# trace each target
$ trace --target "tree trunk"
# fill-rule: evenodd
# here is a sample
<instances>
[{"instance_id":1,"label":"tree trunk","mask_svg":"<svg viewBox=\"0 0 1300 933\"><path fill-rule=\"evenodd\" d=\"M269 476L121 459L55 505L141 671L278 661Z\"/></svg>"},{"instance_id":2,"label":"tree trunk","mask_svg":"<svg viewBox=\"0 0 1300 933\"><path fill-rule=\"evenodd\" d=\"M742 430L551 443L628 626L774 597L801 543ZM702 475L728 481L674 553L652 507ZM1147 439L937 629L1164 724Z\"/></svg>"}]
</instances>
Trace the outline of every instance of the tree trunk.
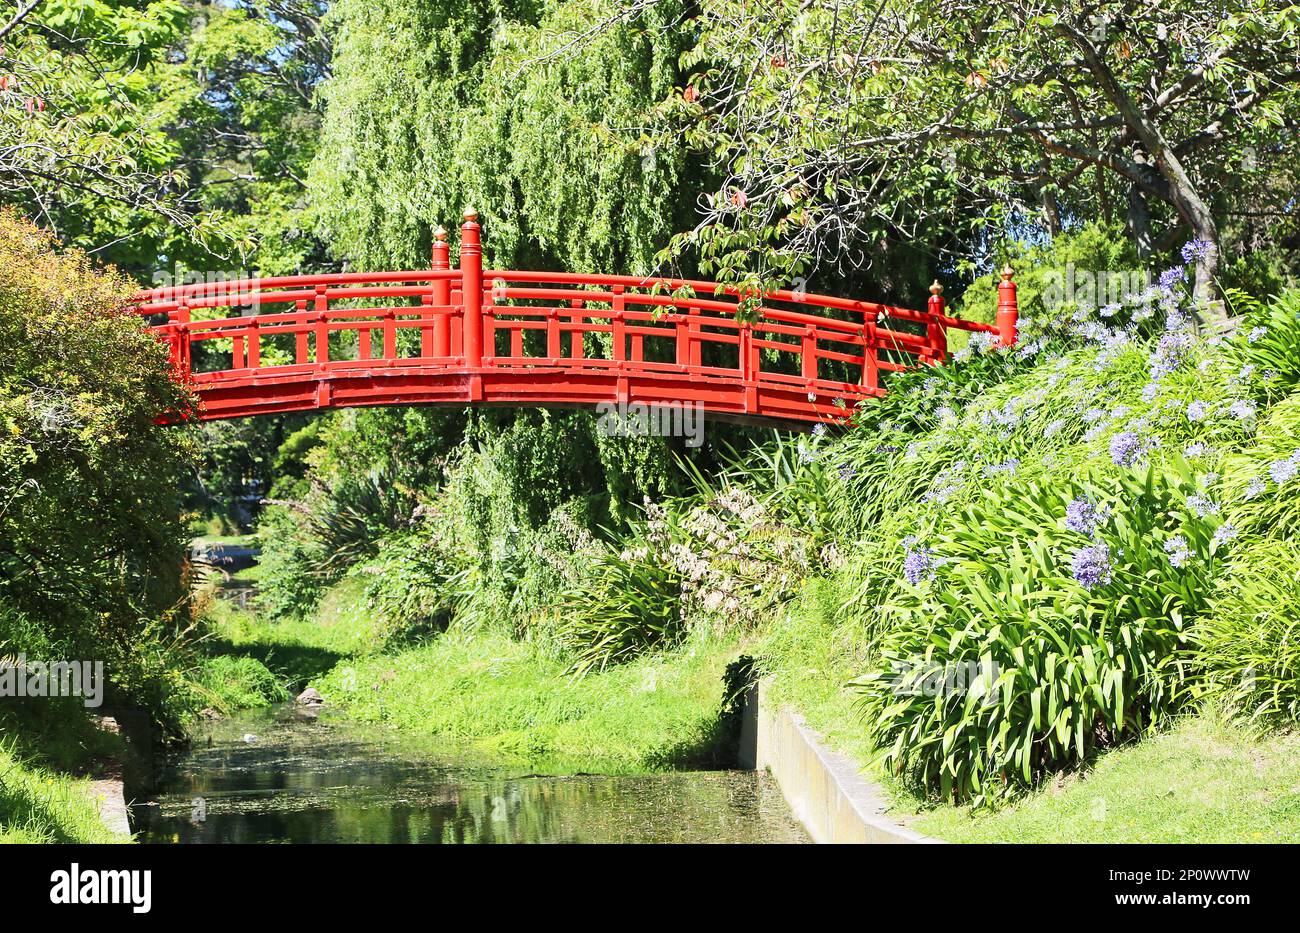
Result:
<instances>
[{"instance_id":1,"label":"tree trunk","mask_svg":"<svg viewBox=\"0 0 1300 933\"><path fill-rule=\"evenodd\" d=\"M1127 223L1135 246L1138 259L1146 263L1152 255L1152 239L1149 210L1145 195L1136 184L1129 183L1127 206Z\"/></svg>"}]
</instances>

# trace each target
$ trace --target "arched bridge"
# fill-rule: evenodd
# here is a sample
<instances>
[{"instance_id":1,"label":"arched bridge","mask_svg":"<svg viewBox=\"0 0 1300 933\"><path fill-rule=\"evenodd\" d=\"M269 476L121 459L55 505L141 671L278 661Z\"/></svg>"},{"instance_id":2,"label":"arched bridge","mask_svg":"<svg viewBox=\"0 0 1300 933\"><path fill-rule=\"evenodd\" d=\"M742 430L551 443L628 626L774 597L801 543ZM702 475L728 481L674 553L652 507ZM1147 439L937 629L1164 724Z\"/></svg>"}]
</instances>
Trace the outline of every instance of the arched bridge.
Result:
<instances>
[{"instance_id":1,"label":"arched bridge","mask_svg":"<svg viewBox=\"0 0 1300 933\"><path fill-rule=\"evenodd\" d=\"M334 407L427 403L589 406L600 404L695 405L717 417L795 425L844 420L858 401L883 394L881 375L945 359L948 329L992 332L1003 345L1015 342L1015 287L1007 270L1000 291L997 327L948 317L937 285L924 312L798 291L774 291L746 303L736 290L704 282L626 276L484 270L478 216L467 210L461 232L458 268L452 269L445 231L437 231L431 270L261 278L160 288L137 295L136 309L156 322L152 328L170 344L177 375L193 384L200 401L199 418L216 419Z\"/></svg>"}]
</instances>

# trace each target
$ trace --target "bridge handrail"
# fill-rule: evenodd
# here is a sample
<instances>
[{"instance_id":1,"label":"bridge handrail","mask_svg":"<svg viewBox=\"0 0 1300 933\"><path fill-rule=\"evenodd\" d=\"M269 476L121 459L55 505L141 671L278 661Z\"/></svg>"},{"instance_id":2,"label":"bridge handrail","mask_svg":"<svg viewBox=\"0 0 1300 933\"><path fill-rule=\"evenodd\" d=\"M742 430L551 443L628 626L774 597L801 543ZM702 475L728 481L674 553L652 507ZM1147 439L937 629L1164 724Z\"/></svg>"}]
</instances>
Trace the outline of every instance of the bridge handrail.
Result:
<instances>
[{"instance_id":1,"label":"bridge handrail","mask_svg":"<svg viewBox=\"0 0 1300 933\"><path fill-rule=\"evenodd\" d=\"M421 374L532 373L539 386L546 378L540 369L617 374L619 399L629 376L734 381L734 386L672 390L707 399L727 395L726 412L736 409L733 387L744 388L744 413L777 405L775 417L814 420L843 417L821 396L831 394L837 404L883 393L878 375L946 359L948 330L992 333L1004 346L1015 342L1017 310L1010 268L1002 272L996 325L950 317L937 281L924 311L829 295L784 289L757 294L726 284L669 277L484 269L477 215L468 211L462 229L459 268L452 268L445 232L437 232L431 269L252 277L155 287L135 295L132 308L142 316L167 315L154 329L170 345L178 376L206 390L256 397L259 383L314 373L323 399L329 398L327 381L369 371L389 376L404 372ZM216 371L194 372L191 343L214 340L230 342L230 366ZM264 340L291 336L293 362L262 363ZM330 335L354 332L355 358L340 359ZM584 335L602 335L607 357L589 357ZM253 312L194 321L191 313L224 308ZM399 332L417 331L417 355L399 351ZM340 307L330 302L404 299L409 304ZM650 341L667 342L671 361L646 351ZM587 398L571 380L558 382L565 397ZM838 374L857 367L862 374L848 382ZM483 397L473 376L468 400ZM531 398L523 388L514 388L508 398ZM260 313L262 306L292 307ZM806 405L795 396L806 389ZM375 353L376 332L383 349Z\"/></svg>"}]
</instances>

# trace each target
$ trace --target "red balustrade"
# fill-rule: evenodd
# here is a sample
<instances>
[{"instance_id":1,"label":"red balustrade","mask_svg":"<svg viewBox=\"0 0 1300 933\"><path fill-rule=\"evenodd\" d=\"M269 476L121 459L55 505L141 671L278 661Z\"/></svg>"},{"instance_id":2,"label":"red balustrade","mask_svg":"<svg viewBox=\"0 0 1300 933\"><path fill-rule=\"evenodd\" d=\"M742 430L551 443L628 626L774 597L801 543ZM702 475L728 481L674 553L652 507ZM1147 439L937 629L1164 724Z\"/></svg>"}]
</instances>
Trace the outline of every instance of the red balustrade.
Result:
<instances>
[{"instance_id":1,"label":"red balustrade","mask_svg":"<svg viewBox=\"0 0 1300 933\"><path fill-rule=\"evenodd\" d=\"M136 297L138 313L167 318L153 329L170 344L177 375L193 384L200 401L198 418L213 419L331 407L427 403L589 406L601 403L698 405L718 417L795 424L845 420L856 403L883 394L882 374L943 361L951 329L994 333L1005 346L1016 341L1015 285L1004 271L995 327L948 317L938 282L924 312L835 297L781 290L746 303L735 289L706 282L629 276L484 270L478 216L467 210L461 232L459 269L451 269L445 230L436 231L431 270L276 277L154 289ZM201 354L221 367L196 371L194 346L206 342L222 352Z\"/></svg>"}]
</instances>

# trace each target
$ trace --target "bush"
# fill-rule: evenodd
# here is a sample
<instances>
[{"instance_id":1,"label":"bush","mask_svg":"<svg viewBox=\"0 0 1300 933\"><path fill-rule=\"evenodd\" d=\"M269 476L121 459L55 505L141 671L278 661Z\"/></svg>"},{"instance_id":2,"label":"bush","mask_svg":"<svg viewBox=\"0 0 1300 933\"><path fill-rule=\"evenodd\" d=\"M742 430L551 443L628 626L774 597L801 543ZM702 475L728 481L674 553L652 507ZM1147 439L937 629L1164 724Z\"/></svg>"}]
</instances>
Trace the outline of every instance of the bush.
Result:
<instances>
[{"instance_id":1,"label":"bush","mask_svg":"<svg viewBox=\"0 0 1300 933\"><path fill-rule=\"evenodd\" d=\"M227 714L240 709L264 707L289 700L290 696L284 684L260 661L251 657L222 655L206 659L202 662L197 679L201 697L207 705Z\"/></svg>"},{"instance_id":2,"label":"bush","mask_svg":"<svg viewBox=\"0 0 1300 933\"><path fill-rule=\"evenodd\" d=\"M1207 697L1216 701L1247 722L1258 727L1277 727L1300 722L1300 574L1300 547L1293 541L1264 540L1255 541L1239 553L1219 585L1210 610L1198 621L1192 632Z\"/></svg>"},{"instance_id":3,"label":"bush","mask_svg":"<svg viewBox=\"0 0 1300 933\"><path fill-rule=\"evenodd\" d=\"M1264 535L1281 540L1294 540L1300 538L1300 458L1300 394L1296 394L1273 406L1259 428L1255 443L1229 456L1223 465L1225 505L1230 522L1240 533Z\"/></svg>"},{"instance_id":4,"label":"bush","mask_svg":"<svg viewBox=\"0 0 1300 933\"><path fill-rule=\"evenodd\" d=\"M670 646L680 641L685 632L679 600L681 578L672 567L647 550L631 549L622 552L606 551L595 554L580 584L572 587L563 594L558 606L561 641L573 656L572 671L583 674L629 660L653 648Z\"/></svg>"},{"instance_id":5,"label":"bush","mask_svg":"<svg viewBox=\"0 0 1300 933\"><path fill-rule=\"evenodd\" d=\"M901 586L882 611L887 619L881 645L882 668L854 682L887 765L926 792L957 800L988 801L1014 787L1031 785L1047 771L1085 760L1092 752L1152 728L1177 706L1184 696L1186 619L1201 607L1218 547L1212 539L1217 523L1188 513L1185 498L1197 488L1188 470L1054 484L1026 481L987 492L949 519L932 538L911 544L903 571L915 585Z\"/></svg>"},{"instance_id":6,"label":"bush","mask_svg":"<svg viewBox=\"0 0 1300 933\"><path fill-rule=\"evenodd\" d=\"M179 478L192 454L184 432L156 424L159 414L188 412L192 399L171 377L167 350L126 306L133 284L112 270L97 269L78 251L58 252L52 236L0 209L0 600L47 632L49 646L76 659L103 660L109 682L108 703L141 703L175 729L186 648L185 588L181 574L185 530L180 518ZM0 652L37 651L27 636L12 628Z\"/></svg>"},{"instance_id":7,"label":"bush","mask_svg":"<svg viewBox=\"0 0 1300 933\"><path fill-rule=\"evenodd\" d=\"M436 534L404 534L385 539L381 544L377 558L358 569L357 574L364 582L364 596L367 607L379 617L378 635L384 641L405 641L417 636L446 629L463 594L460 584L468 572L452 561L445 540Z\"/></svg>"}]
</instances>

